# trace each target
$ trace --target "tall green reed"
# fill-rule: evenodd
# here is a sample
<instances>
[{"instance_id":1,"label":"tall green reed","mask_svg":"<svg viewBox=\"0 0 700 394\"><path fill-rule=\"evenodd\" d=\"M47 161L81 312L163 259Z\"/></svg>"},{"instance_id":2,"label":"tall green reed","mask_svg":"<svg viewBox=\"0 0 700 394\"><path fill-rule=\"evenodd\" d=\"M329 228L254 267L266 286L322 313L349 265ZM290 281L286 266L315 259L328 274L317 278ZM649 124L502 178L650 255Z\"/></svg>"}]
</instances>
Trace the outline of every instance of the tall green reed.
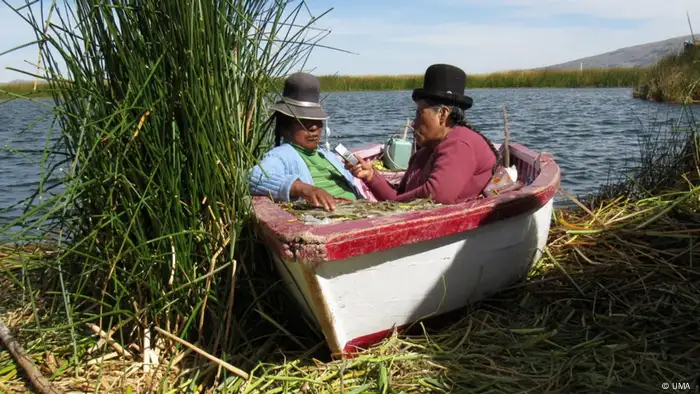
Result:
<instances>
[{"instance_id":1,"label":"tall green reed","mask_svg":"<svg viewBox=\"0 0 700 394\"><path fill-rule=\"evenodd\" d=\"M632 87L646 75L646 68L615 68L611 69L559 70L544 69L540 70L519 70L481 74L471 74L467 76L466 88L470 89L477 88L570 88L593 87ZM423 80L423 75L364 75L355 76L327 75L320 77L323 88L327 91L408 90L422 86Z\"/></svg>"},{"instance_id":2,"label":"tall green reed","mask_svg":"<svg viewBox=\"0 0 700 394\"><path fill-rule=\"evenodd\" d=\"M468 75L466 88L549 88L620 87L633 87L646 77L648 68L614 68L609 69L563 70L520 70ZM423 75L319 75L324 91L374 91L409 90L422 86ZM30 82L20 82L14 84L0 85L0 96L6 91L6 95L13 93L18 94L25 94L32 93L33 98L51 94L41 83L34 92L34 84ZM280 78L277 82L282 87L284 81Z\"/></svg>"},{"instance_id":3,"label":"tall green reed","mask_svg":"<svg viewBox=\"0 0 700 394\"><path fill-rule=\"evenodd\" d=\"M248 241L245 225L252 215L245 175L270 144L270 117L266 110L284 75L301 65L326 32L311 27L316 20L302 1L276 0L158 1L152 0L79 0L57 4L32 1L14 10L35 31L45 80L51 91L61 137L58 146L47 148L46 161L54 160L51 152L62 152L66 157L47 166L42 179L55 178L63 165L67 170L59 178L64 191L48 199L32 201L24 216L4 227L3 233L20 224L23 229L10 235L13 244L27 240L33 228L60 250L57 258L44 263L45 278L59 289L71 332L84 328L84 322L93 321L106 331L119 326L119 341L143 344L156 325L179 336L197 341L211 352L235 348L237 340L245 340L232 316L236 275L242 264L236 259ZM49 8L54 20L45 24L43 11ZM74 356L79 351L73 334Z\"/></svg>"},{"instance_id":4,"label":"tall green reed","mask_svg":"<svg viewBox=\"0 0 700 394\"><path fill-rule=\"evenodd\" d=\"M681 52L665 56L649 69L646 76L635 84L634 97L649 100L682 103L692 103L700 101L700 70L697 65L700 60L700 46L693 45L687 47Z\"/></svg>"}]
</instances>

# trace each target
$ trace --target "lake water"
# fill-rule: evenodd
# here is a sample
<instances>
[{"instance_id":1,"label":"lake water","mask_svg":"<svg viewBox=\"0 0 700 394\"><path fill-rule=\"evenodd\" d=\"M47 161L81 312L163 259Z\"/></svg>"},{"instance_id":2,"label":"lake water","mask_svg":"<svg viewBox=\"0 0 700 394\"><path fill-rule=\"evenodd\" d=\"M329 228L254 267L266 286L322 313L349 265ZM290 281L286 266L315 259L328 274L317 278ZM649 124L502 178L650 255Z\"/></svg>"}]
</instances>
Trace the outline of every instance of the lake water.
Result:
<instances>
[{"instance_id":1,"label":"lake water","mask_svg":"<svg viewBox=\"0 0 700 394\"><path fill-rule=\"evenodd\" d=\"M638 156L638 136L641 129L657 129L662 125L676 120L681 114L680 106L647 102L631 99L631 89L476 89L468 91L474 100L474 106L467 113L470 122L496 142L502 142L504 137L503 105L507 106L511 141L520 143L534 150L552 152L562 171L562 187L575 194L581 195L595 191L608 180L609 174L615 176ZM0 104L0 211L11 206L29 195L37 188L42 160L42 153L16 153L11 150L43 150L52 118L44 116L50 111L51 100L29 101L17 100ZM387 92L348 92L327 94L324 104L330 116L331 142L340 142L351 148L373 143L384 143L391 134L402 134L406 118L412 118L415 108L409 91ZM0 214L0 225L19 213L19 209L12 209Z\"/></svg>"}]
</instances>

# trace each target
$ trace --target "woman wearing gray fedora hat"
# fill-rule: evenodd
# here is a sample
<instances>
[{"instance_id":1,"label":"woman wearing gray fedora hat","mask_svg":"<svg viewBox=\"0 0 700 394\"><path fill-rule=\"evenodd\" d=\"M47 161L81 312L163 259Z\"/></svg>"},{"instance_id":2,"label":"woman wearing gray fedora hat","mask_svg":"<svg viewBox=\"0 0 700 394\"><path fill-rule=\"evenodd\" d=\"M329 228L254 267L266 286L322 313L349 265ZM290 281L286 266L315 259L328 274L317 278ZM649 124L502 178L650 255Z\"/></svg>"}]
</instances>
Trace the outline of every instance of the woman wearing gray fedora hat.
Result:
<instances>
[{"instance_id":1,"label":"woman wearing gray fedora hat","mask_svg":"<svg viewBox=\"0 0 700 394\"><path fill-rule=\"evenodd\" d=\"M354 177L343 165L337 156L319 146L324 121L329 117L320 104L320 81L309 73L294 73L286 79L281 100L270 107L275 113L275 147L266 154L261 162L251 169L248 178L251 194L269 196L276 201L290 201L294 199L304 199L317 206L322 206L329 211L335 209L336 199L356 200L362 196L354 182Z\"/></svg>"},{"instance_id":2,"label":"woman wearing gray fedora hat","mask_svg":"<svg viewBox=\"0 0 700 394\"><path fill-rule=\"evenodd\" d=\"M389 184L386 179L367 162L358 157L359 164L346 166L357 178L362 179L378 200L407 201L420 198L429 198L438 203L451 204L477 197L489 183L499 163L499 153L487 138L467 124L464 111L472 106L472 98L464 94L466 83L466 73L453 65L435 64L428 68L424 77L424 86L413 91L412 97L417 106L413 125L415 142L422 147L416 151L409 160L409 164L397 189Z\"/></svg>"}]
</instances>

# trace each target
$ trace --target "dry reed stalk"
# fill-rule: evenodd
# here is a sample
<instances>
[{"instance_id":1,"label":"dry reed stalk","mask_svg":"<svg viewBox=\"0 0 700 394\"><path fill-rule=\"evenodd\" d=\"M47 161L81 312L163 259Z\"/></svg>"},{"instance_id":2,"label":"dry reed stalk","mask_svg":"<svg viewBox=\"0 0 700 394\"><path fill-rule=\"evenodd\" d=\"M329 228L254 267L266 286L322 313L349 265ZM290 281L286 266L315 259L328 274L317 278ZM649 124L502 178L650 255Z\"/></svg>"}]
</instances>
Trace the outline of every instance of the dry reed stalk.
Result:
<instances>
[{"instance_id":1,"label":"dry reed stalk","mask_svg":"<svg viewBox=\"0 0 700 394\"><path fill-rule=\"evenodd\" d=\"M94 332L99 335L101 341L108 343L118 354L128 359L134 358L129 352L128 352L118 343L111 337L115 333L119 326L115 326L109 333L106 333L96 325L91 323L87 323L88 327ZM98 340L98 344L95 345L94 348L98 347L100 342ZM87 351L90 353L90 350Z\"/></svg>"},{"instance_id":2,"label":"dry reed stalk","mask_svg":"<svg viewBox=\"0 0 700 394\"><path fill-rule=\"evenodd\" d=\"M240 377L246 380L250 379L249 378L249 374L245 372L222 360L216 357L215 357L194 345L182 339L175 336L160 328L156 326L154 327L156 331L170 339L183 345L200 355L221 366Z\"/></svg>"},{"instance_id":3,"label":"dry reed stalk","mask_svg":"<svg viewBox=\"0 0 700 394\"><path fill-rule=\"evenodd\" d=\"M33 387L43 394L60 394L53 384L44 377L22 347L11 334L9 329L0 319L0 340L11 354L18 364L25 372Z\"/></svg>"}]
</instances>

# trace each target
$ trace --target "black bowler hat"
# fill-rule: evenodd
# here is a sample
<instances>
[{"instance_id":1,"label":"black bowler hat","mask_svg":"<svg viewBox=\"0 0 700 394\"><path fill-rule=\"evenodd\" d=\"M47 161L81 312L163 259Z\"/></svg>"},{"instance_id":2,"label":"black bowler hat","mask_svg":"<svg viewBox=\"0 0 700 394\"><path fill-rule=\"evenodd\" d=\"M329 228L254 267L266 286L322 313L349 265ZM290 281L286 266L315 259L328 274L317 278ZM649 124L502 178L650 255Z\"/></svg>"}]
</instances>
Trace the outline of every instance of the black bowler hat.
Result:
<instances>
[{"instance_id":1,"label":"black bowler hat","mask_svg":"<svg viewBox=\"0 0 700 394\"><path fill-rule=\"evenodd\" d=\"M323 109L320 103L320 81L314 75L299 72L291 75L286 79L281 100L271 106L271 109L282 113L288 116L302 119L323 120L327 119L328 115Z\"/></svg>"},{"instance_id":2,"label":"black bowler hat","mask_svg":"<svg viewBox=\"0 0 700 394\"><path fill-rule=\"evenodd\" d=\"M463 109L471 108L473 101L471 97L464 95L466 80L466 75L464 71L457 67L445 64L434 64L427 68L424 77L424 83L423 88L418 88L413 90L412 99L416 101L423 99L427 99L445 105L453 105Z\"/></svg>"}]
</instances>

